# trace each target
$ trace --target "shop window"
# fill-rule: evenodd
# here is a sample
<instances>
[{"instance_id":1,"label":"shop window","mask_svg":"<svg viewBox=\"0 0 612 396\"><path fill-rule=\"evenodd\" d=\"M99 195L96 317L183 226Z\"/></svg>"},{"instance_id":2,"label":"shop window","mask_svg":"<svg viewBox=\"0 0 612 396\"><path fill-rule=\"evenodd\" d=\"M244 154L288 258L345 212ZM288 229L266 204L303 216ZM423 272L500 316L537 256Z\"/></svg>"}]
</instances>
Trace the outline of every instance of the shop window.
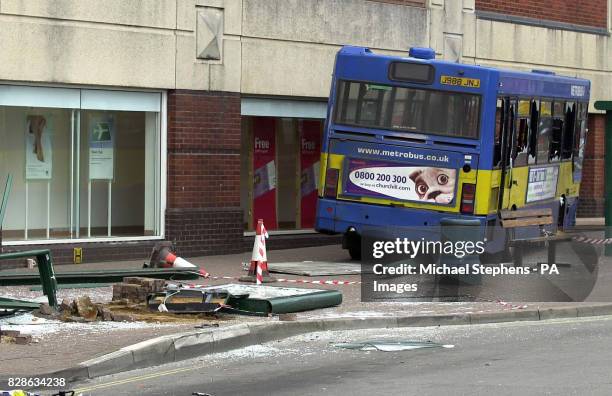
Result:
<instances>
[{"instance_id":1,"label":"shop window","mask_svg":"<svg viewBox=\"0 0 612 396\"><path fill-rule=\"evenodd\" d=\"M157 141L157 116L153 112L83 110L81 114L81 143L80 190L80 215L81 235L91 236L146 236L155 235L155 169Z\"/></svg>"},{"instance_id":2,"label":"shop window","mask_svg":"<svg viewBox=\"0 0 612 396\"><path fill-rule=\"evenodd\" d=\"M314 227L319 176L321 143L323 126L322 120L269 117L244 117L241 159L241 205L243 210L245 231L252 231L258 219L263 219L268 230L283 230L310 229Z\"/></svg>"},{"instance_id":3,"label":"shop window","mask_svg":"<svg viewBox=\"0 0 612 396\"><path fill-rule=\"evenodd\" d=\"M0 139L3 143L0 153L0 180L10 173L14 176L14 185L3 229L3 241L84 239L89 238L143 237L160 235L160 182L161 172L159 159L161 94L49 88L8 87L15 95L1 95L5 86L0 86ZM33 106L19 106L29 102Z\"/></svg>"}]
</instances>

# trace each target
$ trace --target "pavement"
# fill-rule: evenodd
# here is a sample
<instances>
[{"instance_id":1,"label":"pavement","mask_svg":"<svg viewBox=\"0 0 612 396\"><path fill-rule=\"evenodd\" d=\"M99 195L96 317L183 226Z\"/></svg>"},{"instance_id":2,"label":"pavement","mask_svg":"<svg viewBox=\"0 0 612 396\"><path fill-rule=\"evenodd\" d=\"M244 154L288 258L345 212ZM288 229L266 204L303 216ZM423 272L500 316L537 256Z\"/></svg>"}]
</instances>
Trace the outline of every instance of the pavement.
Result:
<instances>
[{"instance_id":1,"label":"pavement","mask_svg":"<svg viewBox=\"0 0 612 396\"><path fill-rule=\"evenodd\" d=\"M138 370L76 383L73 388L84 395L191 395L194 391L216 396L235 395L293 395L493 395L611 395L612 391L610 372L612 336L612 316L605 317L552 320L537 322L512 322L481 325L318 332L188 360L159 367ZM334 344L367 340L433 342L450 346L446 348L431 348L392 352L338 349Z\"/></svg>"},{"instance_id":2,"label":"pavement","mask_svg":"<svg viewBox=\"0 0 612 396\"><path fill-rule=\"evenodd\" d=\"M0 344L0 351L3 361L10 361L11 365L0 365L0 379L15 375L30 375L57 372L69 378L90 378L130 369L173 362L209 353L219 353L267 341L278 340L313 331L324 330L347 330L385 327L392 328L437 325L476 325L488 322L503 322L520 320L537 321L554 318L572 318L596 315L612 315L612 304L598 301L612 301L612 288L606 287L612 280L612 264L600 270L594 292L595 298L585 303L504 303L504 296L491 295L481 301L452 303L439 301L363 303L359 285L326 285L300 284L299 287L340 290L343 294L343 303L337 307L299 313L289 321L279 321L279 317L259 318L239 316L226 316L206 322L220 327L195 331L193 323L114 323L102 322L90 325L74 324L51 325L46 328L38 324L18 325L19 330L33 334L36 342L26 346ZM269 262L321 261L332 262L347 262L347 253L336 245L319 247L268 251ZM204 268L213 275L235 277L244 275L242 263L250 261L250 252L242 254L189 258L191 262ZM110 300L111 287L94 289L65 289L59 291L59 298L88 294L96 301ZM81 264L78 269L140 268L143 261ZM0 287L0 295L32 298L41 296L41 292L32 292L26 287ZM312 277L307 280L333 279L343 281L359 281L359 275L339 275L323 277ZM200 281L210 285L228 283L227 279ZM76 269L74 265L56 266L56 272ZM300 276L282 275L286 279L305 279ZM2 329L7 326L0 322Z\"/></svg>"}]
</instances>

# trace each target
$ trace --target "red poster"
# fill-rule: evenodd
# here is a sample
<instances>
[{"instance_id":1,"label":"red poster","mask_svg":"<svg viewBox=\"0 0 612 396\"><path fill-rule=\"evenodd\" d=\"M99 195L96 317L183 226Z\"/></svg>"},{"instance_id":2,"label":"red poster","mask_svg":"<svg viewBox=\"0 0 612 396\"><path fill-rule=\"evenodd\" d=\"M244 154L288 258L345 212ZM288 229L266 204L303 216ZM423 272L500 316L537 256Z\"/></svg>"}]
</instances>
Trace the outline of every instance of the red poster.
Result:
<instances>
[{"instance_id":1,"label":"red poster","mask_svg":"<svg viewBox=\"0 0 612 396\"><path fill-rule=\"evenodd\" d=\"M275 118L256 117L253 121L253 147L254 151L253 160L254 167L253 194L253 224L257 224L258 219L263 219L265 227L269 230L277 229L276 202L276 194L277 188L275 155L276 157L275 142Z\"/></svg>"},{"instance_id":2,"label":"red poster","mask_svg":"<svg viewBox=\"0 0 612 396\"><path fill-rule=\"evenodd\" d=\"M305 121L299 121L300 149L301 177L301 228L314 228L317 197L317 191L319 179L321 140L321 121Z\"/></svg>"}]
</instances>

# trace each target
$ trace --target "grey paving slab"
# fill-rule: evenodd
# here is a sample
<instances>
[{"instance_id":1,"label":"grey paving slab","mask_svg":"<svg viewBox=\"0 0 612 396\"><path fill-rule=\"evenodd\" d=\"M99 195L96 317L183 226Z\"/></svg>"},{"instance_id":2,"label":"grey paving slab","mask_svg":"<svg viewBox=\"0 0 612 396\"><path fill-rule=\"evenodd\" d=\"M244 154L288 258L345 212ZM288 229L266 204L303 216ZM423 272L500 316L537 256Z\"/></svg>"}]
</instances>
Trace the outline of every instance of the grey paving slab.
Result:
<instances>
[{"instance_id":1,"label":"grey paving slab","mask_svg":"<svg viewBox=\"0 0 612 396\"><path fill-rule=\"evenodd\" d=\"M290 262L268 263L269 272L313 277L320 276L347 275L359 275L362 271L361 264L357 263L343 262L313 261L304 261L300 262Z\"/></svg>"}]
</instances>

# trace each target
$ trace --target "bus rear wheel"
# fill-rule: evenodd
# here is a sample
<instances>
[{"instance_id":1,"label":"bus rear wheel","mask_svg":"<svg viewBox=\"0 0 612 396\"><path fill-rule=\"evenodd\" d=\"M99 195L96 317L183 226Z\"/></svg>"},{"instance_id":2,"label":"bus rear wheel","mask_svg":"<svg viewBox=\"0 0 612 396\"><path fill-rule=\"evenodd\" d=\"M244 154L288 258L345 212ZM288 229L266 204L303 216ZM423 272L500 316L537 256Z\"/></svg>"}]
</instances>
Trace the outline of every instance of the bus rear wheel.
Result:
<instances>
[{"instance_id":1,"label":"bus rear wheel","mask_svg":"<svg viewBox=\"0 0 612 396\"><path fill-rule=\"evenodd\" d=\"M343 237L343 248L347 249L352 260L361 260L361 236L355 232L347 232Z\"/></svg>"},{"instance_id":2,"label":"bus rear wheel","mask_svg":"<svg viewBox=\"0 0 612 396\"><path fill-rule=\"evenodd\" d=\"M361 247L360 245L358 246L351 246L348 248L349 254L352 260L361 260Z\"/></svg>"}]
</instances>

